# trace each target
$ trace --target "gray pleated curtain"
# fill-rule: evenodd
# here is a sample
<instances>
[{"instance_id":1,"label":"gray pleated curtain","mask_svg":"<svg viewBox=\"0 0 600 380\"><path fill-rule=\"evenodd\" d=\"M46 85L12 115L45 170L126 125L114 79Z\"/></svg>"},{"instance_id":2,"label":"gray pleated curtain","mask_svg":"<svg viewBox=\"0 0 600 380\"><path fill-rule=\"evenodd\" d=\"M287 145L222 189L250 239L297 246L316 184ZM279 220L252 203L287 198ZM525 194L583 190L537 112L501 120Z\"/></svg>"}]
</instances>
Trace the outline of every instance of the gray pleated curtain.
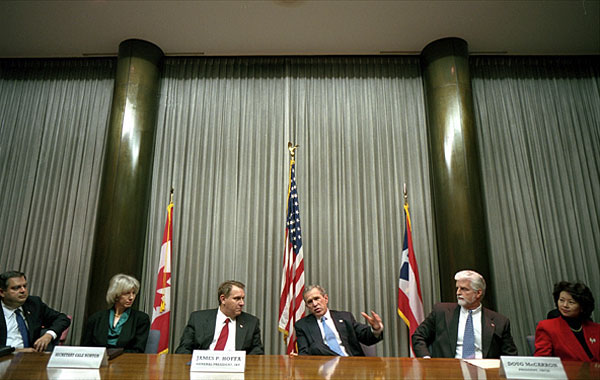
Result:
<instances>
[{"instance_id":1,"label":"gray pleated curtain","mask_svg":"<svg viewBox=\"0 0 600 380\"><path fill-rule=\"evenodd\" d=\"M493 279L498 310L511 318L515 340L521 354L528 354L524 337L534 334L537 322L545 317L547 312L555 307L552 297L553 284L561 280L584 281L595 295L597 305L600 298L600 134L600 59L596 57L571 58L523 57L504 58L474 57L470 63L487 215ZM600 320L600 314L596 305L594 320Z\"/></svg>"},{"instance_id":2,"label":"gray pleated curtain","mask_svg":"<svg viewBox=\"0 0 600 380\"><path fill-rule=\"evenodd\" d=\"M408 183L414 238L426 314L440 297L434 225L430 190L422 84L418 57L280 57L272 58L167 58L164 65L155 148L140 307L150 314L170 187L174 186L173 286L172 351L192 310L217 307L216 287L220 281L234 278L247 283L246 310L259 316L267 354L285 352L277 327L289 158L287 141L298 143L297 174L307 283L320 283L329 291L331 309L351 310L360 321L359 312L374 310L382 316L386 330L378 355L408 356L408 334L396 311L397 281L404 228L402 184ZM586 281L598 299L599 224L600 90L597 58L518 58L473 57L471 67L492 263L493 283L499 311L511 318L515 339L522 354L526 354L524 339L552 306L551 284L562 279ZM74 316L69 342L76 345L81 337L84 291L88 283L102 156L114 78L114 60L0 60L0 186L1 270L14 268L26 270L33 294L41 295L49 305Z\"/></svg>"},{"instance_id":3,"label":"gray pleated curtain","mask_svg":"<svg viewBox=\"0 0 600 380\"><path fill-rule=\"evenodd\" d=\"M109 112L114 82L116 60L111 59L75 59L71 60L0 60L0 195L0 271L15 269L26 272L31 294L38 295L50 306L73 316L69 340L78 345L83 321L86 292L88 288L92 246L96 220L97 204Z\"/></svg>"},{"instance_id":4,"label":"gray pleated curtain","mask_svg":"<svg viewBox=\"0 0 600 380\"><path fill-rule=\"evenodd\" d=\"M144 287L153 289L170 186L175 187L173 279L174 312L172 322L173 342L175 347L192 310L217 307L216 287L224 280L236 279L246 283L246 310L260 318L266 352L272 354L284 353L283 340L277 329L284 240L285 207L289 166L288 141L297 142L297 178L303 236L306 283L319 283L329 291L331 309L351 310L361 321L360 312L374 310L384 317L387 337L379 350L380 355L408 354L407 332L396 311L398 274L404 227L402 184L407 182L412 206L415 243L424 251L420 257L428 305L437 297L437 265L433 243L423 98L418 58L210 58L202 59L168 58L165 63L159 112L148 235ZM144 291L145 304L151 304L153 294Z\"/></svg>"}]
</instances>

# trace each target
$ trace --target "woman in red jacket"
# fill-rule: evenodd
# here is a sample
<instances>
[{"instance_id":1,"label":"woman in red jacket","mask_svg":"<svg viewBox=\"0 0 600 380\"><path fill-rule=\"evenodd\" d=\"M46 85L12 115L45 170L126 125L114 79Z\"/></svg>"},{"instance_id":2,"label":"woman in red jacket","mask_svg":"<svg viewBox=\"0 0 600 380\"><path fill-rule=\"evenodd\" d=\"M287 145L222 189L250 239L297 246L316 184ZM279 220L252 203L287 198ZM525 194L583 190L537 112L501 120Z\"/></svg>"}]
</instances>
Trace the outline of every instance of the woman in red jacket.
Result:
<instances>
[{"instance_id":1,"label":"woman in red jacket","mask_svg":"<svg viewBox=\"0 0 600 380\"><path fill-rule=\"evenodd\" d=\"M589 318L596 304L589 288L581 283L571 283L563 281L555 284L553 294L556 305L560 313L560 317L540 321L536 328L535 341L535 356L552 356L559 357L563 360L588 361L600 362L600 324L594 322Z\"/></svg>"}]
</instances>

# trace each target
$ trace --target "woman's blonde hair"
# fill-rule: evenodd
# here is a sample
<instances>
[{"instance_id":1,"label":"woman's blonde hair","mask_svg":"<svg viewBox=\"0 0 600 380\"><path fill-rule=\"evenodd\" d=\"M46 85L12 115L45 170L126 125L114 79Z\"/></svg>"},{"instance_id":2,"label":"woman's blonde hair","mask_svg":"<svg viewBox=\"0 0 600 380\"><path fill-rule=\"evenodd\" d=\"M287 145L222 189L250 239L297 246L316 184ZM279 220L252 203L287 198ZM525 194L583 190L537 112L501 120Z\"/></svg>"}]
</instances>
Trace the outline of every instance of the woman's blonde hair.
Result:
<instances>
[{"instance_id":1,"label":"woman's blonde hair","mask_svg":"<svg viewBox=\"0 0 600 380\"><path fill-rule=\"evenodd\" d=\"M131 276L124 274L117 274L111 278L106 296L106 301L109 306L113 306L117 300L119 296L126 292L133 290L136 296L139 290L140 286L139 281L135 278Z\"/></svg>"}]
</instances>

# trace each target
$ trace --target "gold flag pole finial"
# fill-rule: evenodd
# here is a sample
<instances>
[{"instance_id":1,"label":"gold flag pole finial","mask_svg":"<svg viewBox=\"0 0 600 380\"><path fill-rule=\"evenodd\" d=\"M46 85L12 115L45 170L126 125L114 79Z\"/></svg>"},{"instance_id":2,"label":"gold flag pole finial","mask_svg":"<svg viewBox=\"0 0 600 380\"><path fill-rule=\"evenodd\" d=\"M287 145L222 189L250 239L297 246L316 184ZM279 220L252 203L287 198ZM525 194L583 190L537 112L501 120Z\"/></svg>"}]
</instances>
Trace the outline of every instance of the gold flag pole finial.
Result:
<instances>
[{"instance_id":1,"label":"gold flag pole finial","mask_svg":"<svg viewBox=\"0 0 600 380\"><path fill-rule=\"evenodd\" d=\"M405 182L403 187L404 201L405 206L408 202L407 201L408 198L407 193L407 186Z\"/></svg>"},{"instance_id":2,"label":"gold flag pole finial","mask_svg":"<svg viewBox=\"0 0 600 380\"><path fill-rule=\"evenodd\" d=\"M288 149L290 153L292 161L295 157L295 150L300 146L292 144L294 143L288 142Z\"/></svg>"},{"instance_id":3,"label":"gold flag pole finial","mask_svg":"<svg viewBox=\"0 0 600 380\"><path fill-rule=\"evenodd\" d=\"M170 194L170 203L173 203L173 197L174 189L175 188L171 187Z\"/></svg>"}]
</instances>

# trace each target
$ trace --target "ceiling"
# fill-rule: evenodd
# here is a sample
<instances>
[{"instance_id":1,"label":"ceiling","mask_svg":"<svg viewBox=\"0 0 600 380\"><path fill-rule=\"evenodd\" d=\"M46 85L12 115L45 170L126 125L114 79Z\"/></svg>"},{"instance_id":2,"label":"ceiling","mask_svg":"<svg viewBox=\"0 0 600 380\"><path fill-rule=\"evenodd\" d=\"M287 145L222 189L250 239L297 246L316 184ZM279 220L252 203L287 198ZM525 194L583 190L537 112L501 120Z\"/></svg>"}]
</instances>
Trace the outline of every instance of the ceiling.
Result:
<instances>
[{"instance_id":1,"label":"ceiling","mask_svg":"<svg viewBox=\"0 0 600 380\"><path fill-rule=\"evenodd\" d=\"M144 39L157 45L168 55L205 55L209 56L256 55L418 54L430 42L443 37L460 37L468 41L471 54L556 55L600 54L600 0L425 1L370 1L267 0L242 1L232 0L210 1L114 1L103 0L51 1L18 1L0 0L0 58L15 57L71 57L116 55L119 43L130 38Z\"/></svg>"}]
</instances>

